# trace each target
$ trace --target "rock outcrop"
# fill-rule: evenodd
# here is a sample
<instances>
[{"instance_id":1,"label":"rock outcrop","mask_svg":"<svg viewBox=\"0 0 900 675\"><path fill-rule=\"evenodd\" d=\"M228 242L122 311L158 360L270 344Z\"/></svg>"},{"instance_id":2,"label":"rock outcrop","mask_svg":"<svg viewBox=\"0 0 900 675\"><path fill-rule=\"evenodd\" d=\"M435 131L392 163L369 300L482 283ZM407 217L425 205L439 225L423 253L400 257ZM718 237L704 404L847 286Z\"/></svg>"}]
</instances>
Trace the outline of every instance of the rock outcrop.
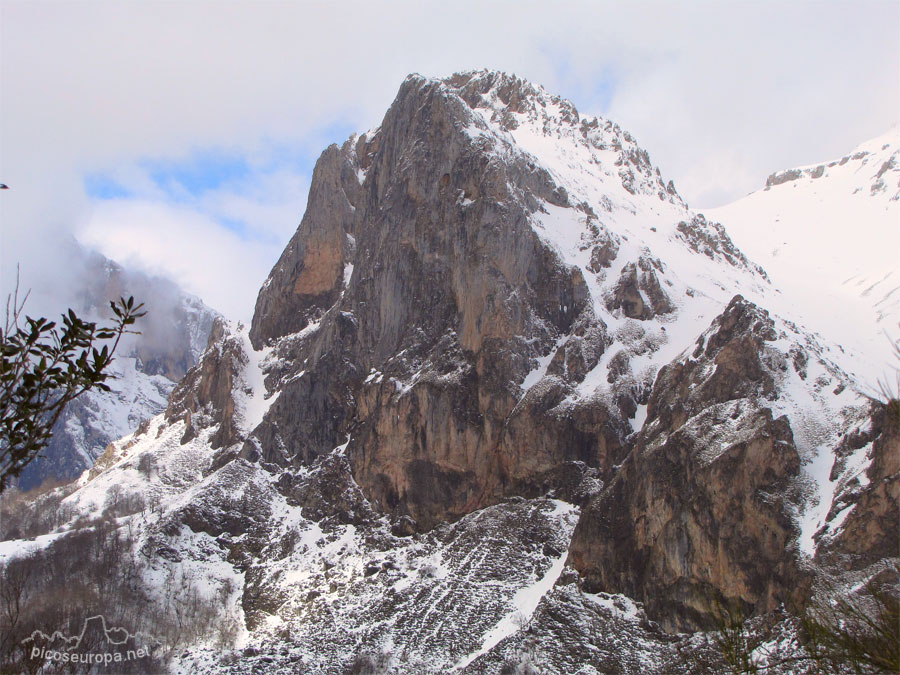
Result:
<instances>
[{"instance_id":1,"label":"rock outcrop","mask_svg":"<svg viewBox=\"0 0 900 675\"><path fill-rule=\"evenodd\" d=\"M827 517L827 524L819 533L822 537L817 556L823 563L847 570L861 570L885 560L900 557L900 529L896 526L900 511L900 410L897 399L886 402L873 402L870 413L862 428L847 434L835 454L835 460L830 479L838 482L839 486ZM868 464L861 472L853 459L861 459Z\"/></svg>"},{"instance_id":2,"label":"rock outcrop","mask_svg":"<svg viewBox=\"0 0 900 675\"><path fill-rule=\"evenodd\" d=\"M215 425L216 430L211 439L213 449L234 444L239 438L235 418L235 390L240 381L240 375L247 364L247 358L241 338L229 331L225 320L217 318L209 335L208 348L197 366L191 370L178 386L171 393L165 415L169 423L182 418L186 426L183 443L196 436L197 430Z\"/></svg>"},{"instance_id":3,"label":"rock outcrop","mask_svg":"<svg viewBox=\"0 0 900 675\"><path fill-rule=\"evenodd\" d=\"M799 476L800 459L787 417L774 417L767 403L776 396L776 375L783 366L783 356L765 345L777 335L767 314L737 295L698 342L691 356L661 369L648 402L647 421L618 474L586 510L573 538L569 558L593 590L629 595L645 603L649 613L670 629L714 628L720 607L738 606L747 615L772 610L799 589L800 574L789 548L798 535L790 513L797 507L789 501L791 483Z\"/></svg>"},{"instance_id":4,"label":"rock outcrop","mask_svg":"<svg viewBox=\"0 0 900 675\"><path fill-rule=\"evenodd\" d=\"M357 219L355 211L362 206L363 192L357 176L373 147L362 139L356 144L349 142L341 149L333 145L325 151L317 163L313 174L306 214L269 276L258 297L250 337L253 344L257 349L273 339L297 332L319 319L326 310L335 304L344 286L343 273L354 252L353 236Z\"/></svg>"}]
</instances>

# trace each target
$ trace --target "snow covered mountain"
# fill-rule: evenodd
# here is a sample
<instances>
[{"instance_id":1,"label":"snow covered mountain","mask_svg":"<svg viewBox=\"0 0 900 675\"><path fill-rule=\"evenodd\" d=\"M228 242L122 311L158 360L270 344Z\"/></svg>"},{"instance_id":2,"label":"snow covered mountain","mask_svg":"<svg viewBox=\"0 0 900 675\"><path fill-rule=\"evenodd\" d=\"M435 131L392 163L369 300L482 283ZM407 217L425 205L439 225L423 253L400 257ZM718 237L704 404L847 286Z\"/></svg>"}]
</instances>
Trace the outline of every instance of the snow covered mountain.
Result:
<instances>
[{"instance_id":1,"label":"snow covered mountain","mask_svg":"<svg viewBox=\"0 0 900 675\"><path fill-rule=\"evenodd\" d=\"M816 325L802 323L773 276L735 244L725 227L689 209L632 137L612 122L579 114L572 104L512 75L481 70L441 79L409 76L379 127L326 150L317 164L303 221L260 290L251 327L215 322L205 354L172 392L165 412L113 444L79 481L29 504L7 504L0 558L8 571L40 559L44 586L115 614L115 623L153 636L163 645L150 669L178 672L626 673L716 672L725 666L709 635L722 606L737 607L764 643L755 658L770 665L785 653L804 654L795 621L785 611L813 597L823 574L860 586L897 566L900 427L891 409L857 394L858 355ZM21 631L50 620L80 622L77 603L61 603L61 610L23 618ZM107 560L102 584L91 568L72 572L66 561L77 544L81 558Z\"/></svg>"},{"instance_id":2,"label":"snow covered mountain","mask_svg":"<svg viewBox=\"0 0 900 675\"><path fill-rule=\"evenodd\" d=\"M900 339L900 155L900 126L886 134L865 143L840 159L772 174L763 188L727 206L707 211L706 215L723 223L738 246L766 269L781 294L782 304L779 309L795 317L797 321L827 336L854 353L853 371L861 383L872 383L885 376L892 362L891 341Z\"/></svg>"},{"instance_id":3,"label":"snow covered mountain","mask_svg":"<svg viewBox=\"0 0 900 675\"><path fill-rule=\"evenodd\" d=\"M165 409L168 395L187 370L195 365L206 348L208 334L218 313L204 305L200 299L183 292L172 282L126 269L95 252L86 250L73 243L71 250L73 265L84 266L83 287L78 289L75 309L82 317L101 322L106 319L104 312L109 301L118 297L132 295L145 304L149 316L138 327L142 334L124 341L112 365L111 393L89 391L68 406L56 426L50 443L39 458L26 467L16 483L23 491L39 486L46 480L63 481L74 479L89 468L111 442L135 430L141 422L157 415Z\"/></svg>"}]
</instances>

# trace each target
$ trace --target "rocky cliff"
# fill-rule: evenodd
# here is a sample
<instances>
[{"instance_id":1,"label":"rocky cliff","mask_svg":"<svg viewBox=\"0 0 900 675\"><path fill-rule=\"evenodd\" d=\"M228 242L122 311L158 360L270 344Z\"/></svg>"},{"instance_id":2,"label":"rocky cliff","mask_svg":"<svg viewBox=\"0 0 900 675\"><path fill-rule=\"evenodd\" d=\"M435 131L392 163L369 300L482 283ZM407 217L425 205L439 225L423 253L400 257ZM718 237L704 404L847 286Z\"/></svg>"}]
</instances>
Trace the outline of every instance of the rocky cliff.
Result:
<instances>
[{"instance_id":1,"label":"rocky cliff","mask_svg":"<svg viewBox=\"0 0 900 675\"><path fill-rule=\"evenodd\" d=\"M380 128L325 152L317 165L304 222L261 290L250 334L256 348L270 342L281 360L270 386L280 393L247 451L284 464L325 454L346 441L356 477L371 498L396 515L410 515L426 528L495 501L502 496L551 489L562 466L577 462L607 474L623 458L630 417L649 392L649 377L636 383L628 350L649 352L666 340L664 325L676 308L660 281L664 264L605 224L651 201L651 219L669 217L669 229L688 212L629 135L607 122L582 119L572 105L519 80L491 74L460 76L439 82L413 77L405 82ZM533 142L557 135L570 163L584 161L573 181L520 146L518 137ZM622 342L611 383L615 395L604 401L582 384L589 373L608 379L604 353ZM592 204L599 186L581 183L591 178L613 185ZM656 317L649 337L642 322ZM626 338L610 335L611 322Z\"/></svg>"},{"instance_id":2,"label":"rocky cliff","mask_svg":"<svg viewBox=\"0 0 900 675\"><path fill-rule=\"evenodd\" d=\"M850 372L857 356L793 320L768 274L738 248L723 226L689 209L631 136L612 122L580 115L572 104L514 76L485 70L439 79L409 76L379 127L326 150L316 166L304 219L259 293L251 327L217 323L203 357L172 393L166 413L111 447L96 473L60 496L63 528L79 515L108 512L112 490L158 505L149 513L132 509L134 574L147 581L146 603L161 603L181 583L182 595L215 598L220 626L240 625L239 638L189 623L199 636L173 663L197 671L305 668L316 672L510 672L530 664L540 672L686 672L684 649L696 649L695 637L675 633L713 628L724 605L770 627L773 643L802 654L795 623L782 612L806 601L821 570L867 575L896 566L898 539L889 519L898 509L895 411L858 395ZM244 649L242 664L228 663L211 645L214 640Z\"/></svg>"},{"instance_id":3,"label":"rocky cliff","mask_svg":"<svg viewBox=\"0 0 900 675\"><path fill-rule=\"evenodd\" d=\"M709 625L715 603L738 601L750 612L770 611L802 590L798 563L805 498L818 498L803 467L813 461L823 439L836 444L838 432L827 413L854 406L840 367L822 345L796 325L771 317L761 308L775 293L765 272L737 249L722 226L690 211L630 136L610 122L582 117L572 105L520 80L495 73L475 73L437 81L412 76L404 83L380 128L326 151L317 165L305 220L260 292L250 336L255 346L272 348L267 385L278 396L244 446L243 456L296 468L341 446L366 497L393 517L410 516L423 531L514 495L554 494L589 505L576 532L571 561L597 589L638 596L670 629ZM584 486L588 476L603 492L594 498ZM820 373L814 382L806 376L808 366Z\"/></svg>"}]
</instances>

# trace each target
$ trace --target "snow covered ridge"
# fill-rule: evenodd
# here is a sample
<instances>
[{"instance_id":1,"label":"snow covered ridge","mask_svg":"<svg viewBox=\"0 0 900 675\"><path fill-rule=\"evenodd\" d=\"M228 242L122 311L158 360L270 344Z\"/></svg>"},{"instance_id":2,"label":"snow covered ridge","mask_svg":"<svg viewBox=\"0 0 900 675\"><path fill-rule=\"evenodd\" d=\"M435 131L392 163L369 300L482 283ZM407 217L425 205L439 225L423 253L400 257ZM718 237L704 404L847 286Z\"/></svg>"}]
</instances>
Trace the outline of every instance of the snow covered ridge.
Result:
<instances>
[{"instance_id":1,"label":"snow covered ridge","mask_svg":"<svg viewBox=\"0 0 900 675\"><path fill-rule=\"evenodd\" d=\"M900 126L896 126L885 134L860 145L850 153L837 160L773 173L768 177L764 191L785 183L800 180L804 182L817 180L824 177L828 178L841 177L841 184L833 186L838 189L845 188L852 194L864 194L877 197L881 201L889 202L900 200Z\"/></svg>"},{"instance_id":2,"label":"snow covered ridge","mask_svg":"<svg viewBox=\"0 0 900 675\"><path fill-rule=\"evenodd\" d=\"M596 251L603 249L612 268L648 253L663 263L667 286L674 282L680 325L693 313L693 336L703 329L713 315L679 305L703 304L677 301L683 287L723 306L737 292L813 334L851 384L866 393L891 369L891 342L900 338L900 270L895 252L900 246L900 127L862 145L842 159L772 176L765 189L729 206L707 211L708 218L689 209L629 133L610 121L581 116L570 102L548 93L541 87L495 71L462 73L443 80L421 79L463 99L474 113L468 133L499 157L524 154L550 173L560 192L560 203L542 203L534 216L535 230L570 264L581 268L596 300L608 294L616 280L597 273ZM736 271L686 255L680 243L710 258L727 261Z\"/></svg>"},{"instance_id":3,"label":"snow covered ridge","mask_svg":"<svg viewBox=\"0 0 900 675\"><path fill-rule=\"evenodd\" d=\"M840 159L773 174L762 189L726 206L705 211L708 216L722 222L737 245L766 269L779 293L769 307L836 343L854 358L843 367L854 376L858 386L870 392L877 381L890 373L894 362L891 343L900 339L900 208L900 127L895 127L887 134L862 144Z\"/></svg>"},{"instance_id":4,"label":"snow covered ridge","mask_svg":"<svg viewBox=\"0 0 900 675\"><path fill-rule=\"evenodd\" d=\"M610 121L581 116L570 102L552 95L539 86L493 71L462 73L443 80L420 79L424 84L439 86L463 100L474 112L468 132L474 141L499 158L524 155L549 172L559 189L560 203L540 203L533 216L533 228L558 254L562 261L579 269L591 290L595 315L612 328L623 330L631 318L626 309L620 313L609 300L624 279L614 273L632 261L654 261L653 278L660 279L663 311L650 310L651 317L640 316L641 331L655 330L658 342L669 347L649 349L650 366L665 364L688 346L735 294L741 294L797 327L800 342L818 342L814 350L845 383L865 388L873 369L860 370L858 361L865 353L854 344L839 348L830 332L818 329L828 323L814 321L811 332L795 319L795 308L752 255L747 256L726 227L688 209L671 184L666 184L646 153L629 134ZM588 395L603 381L589 375L579 390ZM605 375L613 349L595 369L597 375ZM639 281L637 290L646 308L654 305ZM834 317L830 308L813 306L820 316ZM526 390L533 386L537 370L526 377ZM554 354L553 350L537 362L546 374L543 362Z\"/></svg>"},{"instance_id":5,"label":"snow covered ridge","mask_svg":"<svg viewBox=\"0 0 900 675\"><path fill-rule=\"evenodd\" d=\"M459 96L475 113L468 131L476 141L480 135L494 136L495 152L519 151L530 154L538 165L549 172L561 189L560 197L575 206L584 201L594 208L610 211L617 208L633 210L647 203L645 197L686 209L672 182L665 183L658 168L653 167L649 155L630 134L611 121L581 115L570 101L550 94L540 86L496 72L460 73L444 80L422 80L428 83L437 83L451 95Z\"/></svg>"}]
</instances>

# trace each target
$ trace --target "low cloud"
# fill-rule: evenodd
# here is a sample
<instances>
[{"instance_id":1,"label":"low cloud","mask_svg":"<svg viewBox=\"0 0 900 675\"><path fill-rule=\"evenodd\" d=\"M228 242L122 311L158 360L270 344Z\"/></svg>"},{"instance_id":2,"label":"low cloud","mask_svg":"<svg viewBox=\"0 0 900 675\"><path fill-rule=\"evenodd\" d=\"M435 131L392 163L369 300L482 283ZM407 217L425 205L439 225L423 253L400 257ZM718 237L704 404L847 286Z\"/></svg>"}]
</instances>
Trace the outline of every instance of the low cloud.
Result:
<instances>
[{"instance_id":1,"label":"low cloud","mask_svg":"<svg viewBox=\"0 0 900 675\"><path fill-rule=\"evenodd\" d=\"M247 240L237 233L223 228L218 220L188 207L140 200L109 200L98 204L90 221L80 234L81 241L125 265L174 278L188 291L200 296L205 303L233 318L249 320L258 289L281 250L281 245L271 242Z\"/></svg>"},{"instance_id":2,"label":"low cloud","mask_svg":"<svg viewBox=\"0 0 900 675\"><path fill-rule=\"evenodd\" d=\"M247 318L259 286L302 215L307 179L314 159L328 143L377 125L404 77L412 71L437 76L468 68L495 67L531 79L574 101L581 112L607 116L631 131L692 205L707 208L759 188L770 171L838 156L896 123L900 100L900 7L894 2L618 3L574 2L552 7L543 2L369 3L191 3L27 2L6 0L0 5L0 180L13 188L0 196L3 239L1 289L9 290L16 262L22 262L25 281L34 287L65 276L66 257L59 244L74 233L116 259L168 274L224 313ZM180 196L155 178L148 165L185 167L205 152L245 161L250 171L240 181L206 190L190 184ZM102 180L128 191L101 191Z\"/></svg>"}]
</instances>

